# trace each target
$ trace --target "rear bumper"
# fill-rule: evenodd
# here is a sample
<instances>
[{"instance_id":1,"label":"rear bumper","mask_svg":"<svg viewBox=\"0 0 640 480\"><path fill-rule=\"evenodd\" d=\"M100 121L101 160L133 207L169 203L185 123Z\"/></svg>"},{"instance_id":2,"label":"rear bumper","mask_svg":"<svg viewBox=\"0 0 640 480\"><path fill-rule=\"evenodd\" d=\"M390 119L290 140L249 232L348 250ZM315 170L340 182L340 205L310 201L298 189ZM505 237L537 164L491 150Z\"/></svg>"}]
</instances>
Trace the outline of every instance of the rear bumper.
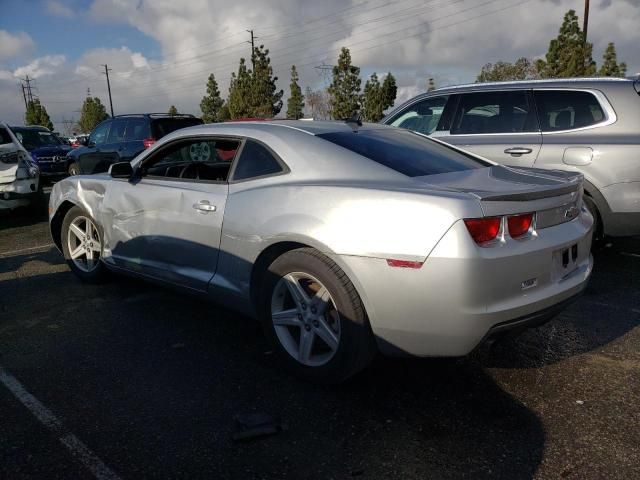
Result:
<instances>
[{"instance_id":1,"label":"rear bumper","mask_svg":"<svg viewBox=\"0 0 640 480\"><path fill-rule=\"evenodd\" d=\"M480 343L506 333L511 333L530 328L538 327L546 323L555 317L576 300L583 294L583 290L568 298L559 302L556 304L538 311L513 320L502 322L495 325L490 329Z\"/></svg>"},{"instance_id":2,"label":"rear bumper","mask_svg":"<svg viewBox=\"0 0 640 480\"><path fill-rule=\"evenodd\" d=\"M593 219L584 211L579 218L564 224L543 229L536 238L522 242L514 240L502 247L482 249L474 244L462 222L455 224L443 238L420 269L390 268L384 259L338 256L337 261L352 280L363 301L380 350L383 354L421 356L462 356L468 354L488 336L502 330L544 322L560 311L586 287L593 268L593 260L590 253ZM574 265L563 271L556 261L557 253L575 245L580 253ZM523 287L531 279L537 280L534 287Z\"/></svg>"}]
</instances>

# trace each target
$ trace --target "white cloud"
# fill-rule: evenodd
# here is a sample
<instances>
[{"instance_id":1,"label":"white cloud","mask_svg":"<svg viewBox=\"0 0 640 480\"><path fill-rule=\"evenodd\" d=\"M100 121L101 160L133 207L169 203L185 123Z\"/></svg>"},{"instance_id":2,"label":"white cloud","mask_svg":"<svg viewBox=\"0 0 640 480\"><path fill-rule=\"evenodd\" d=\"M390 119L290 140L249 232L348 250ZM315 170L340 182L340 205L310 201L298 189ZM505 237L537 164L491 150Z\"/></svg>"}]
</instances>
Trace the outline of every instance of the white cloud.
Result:
<instances>
[{"instance_id":1,"label":"white cloud","mask_svg":"<svg viewBox=\"0 0 640 480\"><path fill-rule=\"evenodd\" d=\"M25 56L33 50L35 45L32 39L27 33L20 31L13 34L0 28L0 62L11 58Z\"/></svg>"},{"instance_id":2,"label":"white cloud","mask_svg":"<svg viewBox=\"0 0 640 480\"><path fill-rule=\"evenodd\" d=\"M74 18L76 14L73 9L57 0L47 0L46 4L46 8L49 13L56 16L69 19Z\"/></svg>"},{"instance_id":3,"label":"white cloud","mask_svg":"<svg viewBox=\"0 0 640 480\"><path fill-rule=\"evenodd\" d=\"M59 71L61 66L65 63L65 55L46 55L48 56L41 57L34 60L27 65L17 68L14 72L14 77L23 77L27 75L34 79L53 74Z\"/></svg>"}]
</instances>

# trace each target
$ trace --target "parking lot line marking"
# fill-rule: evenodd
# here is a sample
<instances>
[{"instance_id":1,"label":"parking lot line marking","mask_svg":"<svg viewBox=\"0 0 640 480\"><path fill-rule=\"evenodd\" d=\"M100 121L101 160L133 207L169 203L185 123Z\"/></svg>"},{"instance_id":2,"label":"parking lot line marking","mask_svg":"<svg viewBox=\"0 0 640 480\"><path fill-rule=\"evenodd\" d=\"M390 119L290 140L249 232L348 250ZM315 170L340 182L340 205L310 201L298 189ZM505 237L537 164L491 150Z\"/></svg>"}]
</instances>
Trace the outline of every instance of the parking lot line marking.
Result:
<instances>
[{"instance_id":1,"label":"parking lot line marking","mask_svg":"<svg viewBox=\"0 0 640 480\"><path fill-rule=\"evenodd\" d=\"M66 430L62 422L44 405L26 390L22 384L2 367L0 367L0 381L14 396L18 400L48 429L54 433L62 444L68 449L72 456L85 466L94 476L97 480L120 480L120 477L108 467L77 437L72 433Z\"/></svg>"},{"instance_id":2,"label":"parking lot line marking","mask_svg":"<svg viewBox=\"0 0 640 480\"><path fill-rule=\"evenodd\" d=\"M48 244L33 247L5 252L0 252L0 258L13 256L36 251L49 248L56 245L53 242Z\"/></svg>"}]
</instances>

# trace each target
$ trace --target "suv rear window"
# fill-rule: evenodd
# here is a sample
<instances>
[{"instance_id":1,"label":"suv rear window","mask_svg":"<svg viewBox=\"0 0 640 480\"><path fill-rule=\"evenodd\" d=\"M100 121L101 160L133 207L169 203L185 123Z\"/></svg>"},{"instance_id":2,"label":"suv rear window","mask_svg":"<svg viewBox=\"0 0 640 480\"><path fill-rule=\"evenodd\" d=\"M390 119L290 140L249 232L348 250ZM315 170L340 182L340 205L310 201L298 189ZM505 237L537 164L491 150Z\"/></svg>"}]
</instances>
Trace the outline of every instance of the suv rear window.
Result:
<instances>
[{"instance_id":1,"label":"suv rear window","mask_svg":"<svg viewBox=\"0 0 640 480\"><path fill-rule=\"evenodd\" d=\"M322 138L405 175L413 177L438 174L482 168L491 165L473 157L466 155L446 146L407 130L395 129L376 129L374 130L361 130L356 133L352 132L338 132L317 135Z\"/></svg>"},{"instance_id":2,"label":"suv rear window","mask_svg":"<svg viewBox=\"0 0 640 480\"><path fill-rule=\"evenodd\" d=\"M153 119L151 125L154 138L159 139L168 134L179 129L202 124L204 123L201 119L193 117L166 117L168 118Z\"/></svg>"},{"instance_id":3,"label":"suv rear window","mask_svg":"<svg viewBox=\"0 0 640 480\"><path fill-rule=\"evenodd\" d=\"M534 95L540 121L540 125L543 132L566 130L585 127L602 122L605 118L605 114L599 102L592 93L581 91L537 90Z\"/></svg>"}]
</instances>

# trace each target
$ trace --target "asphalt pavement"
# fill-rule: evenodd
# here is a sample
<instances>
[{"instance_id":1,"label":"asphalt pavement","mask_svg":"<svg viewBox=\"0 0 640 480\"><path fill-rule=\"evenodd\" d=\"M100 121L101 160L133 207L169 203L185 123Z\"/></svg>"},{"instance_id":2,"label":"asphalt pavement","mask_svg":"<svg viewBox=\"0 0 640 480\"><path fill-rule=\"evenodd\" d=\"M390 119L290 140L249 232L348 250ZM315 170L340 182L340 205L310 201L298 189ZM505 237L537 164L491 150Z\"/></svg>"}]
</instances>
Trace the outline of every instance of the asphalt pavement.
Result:
<instances>
[{"instance_id":1,"label":"asphalt pavement","mask_svg":"<svg viewBox=\"0 0 640 480\"><path fill-rule=\"evenodd\" d=\"M50 240L46 218L16 212L0 216L0 479L165 478L313 479L441 479L466 478L547 479L640 479L640 239L621 241L596 253L594 274L587 293L549 324L481 348L468 358L452 360L378 358L368 369L342 386L316 386L292 377L281 369L254 321L222 308L137 280L114 276L106 285L83 285L72 274ZM277 433L240 442L233 439L238 430L237 416L258 413L273 419Z\"/></svg>"}]
</instances>

